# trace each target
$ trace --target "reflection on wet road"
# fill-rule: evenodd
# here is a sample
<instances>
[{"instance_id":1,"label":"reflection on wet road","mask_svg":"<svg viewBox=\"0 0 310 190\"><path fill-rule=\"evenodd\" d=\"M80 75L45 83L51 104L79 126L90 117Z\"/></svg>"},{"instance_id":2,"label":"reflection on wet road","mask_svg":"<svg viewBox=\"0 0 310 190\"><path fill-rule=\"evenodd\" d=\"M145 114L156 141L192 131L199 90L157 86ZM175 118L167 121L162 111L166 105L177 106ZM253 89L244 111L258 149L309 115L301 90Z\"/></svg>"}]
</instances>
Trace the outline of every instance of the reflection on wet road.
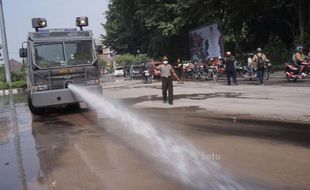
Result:
<instances>
[{"instance_id":1,"label":"reflection on wet road","mask_svg":"<svg viewBox=\"0 0 310 190\"><path fill-rule=\"evenodd\" d=\"M30 115L24 96L13 96L0 98L0 189L116 189L188 189L180 182L162 172L164 168L148 157L147 153L135 148L140 143L139 139L131 139L124 131L117 127L120 123L107 119L98 119L97 114L91 111L84 110L78 113L62 112L61 114L53 113L39 117ZM159 126L168 130L170 134L179 133L202 151L202 156L206 153L220 156L219 162L223 168L231 174L237 181L248 189L307 189L310 184L308 179L310 168L309 159L310 155L309 124L282 123L277 121L258 121L250 119L241 119L237 116L218 117L209 113L198 112L195 108L179 108L175 109L147 109L133 110L138 114ZM209 98L213 95L196 94L191 98ZM129 99L125 101L130 105L134 101L144 101ZM224 96L242 96L242 94L225 94Z\"/></svg>"}]
</instances>

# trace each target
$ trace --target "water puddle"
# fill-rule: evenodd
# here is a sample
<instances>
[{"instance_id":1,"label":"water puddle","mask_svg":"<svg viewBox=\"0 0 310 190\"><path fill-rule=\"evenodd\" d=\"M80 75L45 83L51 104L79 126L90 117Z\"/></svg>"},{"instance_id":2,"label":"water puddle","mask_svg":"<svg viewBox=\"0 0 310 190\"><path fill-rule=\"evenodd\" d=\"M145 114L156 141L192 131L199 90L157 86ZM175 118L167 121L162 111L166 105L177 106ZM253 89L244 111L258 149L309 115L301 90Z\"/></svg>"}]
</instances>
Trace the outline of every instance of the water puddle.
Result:
<instances>
[{"instance_id":1,"label":"water puddle","mask_svg":"<svg viewBox=\"0 0 310 190\"><path fill-rule=\"evenodd\" d=\"M0 178L0 189L41 189L41 185L37 184L37 176L40 171L39 161L37 156L37 152L35 148L35 142L31 134L31 115L25 103L26 101L26 96L22 95L11 95L9 96L0 97L0 108L1 106L0 118L0 175L5 176Z\"/></svg>"},{"instance_id":2,"label":"water puddle","mask_svg":"<svg viewBox=\"0 0 310 190\"><path fill-rule=\"evenodd\" d=\"M139 141L141 145L148 148L142 152L166 168L163 172L167 175L173 177L181 182L190 189L217 189L245 189L240 185L228 174L224 170L215 159L211 158L209 153L200 151L189 142L180 136L174 133L168 133L146 120L141 119L138 115L133 113L122 105L114 103L114 101L97 94L95 94L77 86L72 85L68 87L78 96L84 98L88 105L97 111L99 117L110 118L120 123L123 130L127 132L131 138Z\"/></svg>"}]
</instances>

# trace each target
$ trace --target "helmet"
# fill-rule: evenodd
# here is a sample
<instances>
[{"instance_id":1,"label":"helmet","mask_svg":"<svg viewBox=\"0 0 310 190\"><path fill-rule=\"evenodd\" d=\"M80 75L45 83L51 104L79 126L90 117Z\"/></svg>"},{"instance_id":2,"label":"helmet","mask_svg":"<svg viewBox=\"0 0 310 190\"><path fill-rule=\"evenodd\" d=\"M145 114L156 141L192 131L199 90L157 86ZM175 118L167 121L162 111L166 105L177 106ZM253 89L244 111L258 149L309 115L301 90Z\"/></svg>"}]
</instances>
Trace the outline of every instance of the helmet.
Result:
<instances>
[{"instance_id":1,"label":"helmet","mask_svg":"<svg viewBox=\"0 0 310 190\"><path fill-rule=\"evenodd\" d=\"M232 55L230 51L227 51L226 54L226 56L231 56Z\"/></svg>"},{"instance_id":2,"label":"helmet","mask_svg":"<svg viewBox=\"0 0 310 190\"><path fill-rule=\"evenodd\" d=\"M163 58L163 61L168 61L168 59L165 55Z\"/></svg>"},{"instance_id":3,"label":"helmet","mask_svg":"<svg viewBox=\"0 0 310 190\"><path fill-rule=\"evenodd\" d=\"M257 53L261 53L262 51L262 49L261 48L257 48Z\"/></svg>"},{"instance_id":4,"label":"helmet","mask_svg":"<svg viewBox=\"0 0 310 190\"><path fill-rule=\"evenodd\" d=\"M297 46L296 48L296 52L302 52L303 48L302 46Z\"/></svg>"}]
</instances>

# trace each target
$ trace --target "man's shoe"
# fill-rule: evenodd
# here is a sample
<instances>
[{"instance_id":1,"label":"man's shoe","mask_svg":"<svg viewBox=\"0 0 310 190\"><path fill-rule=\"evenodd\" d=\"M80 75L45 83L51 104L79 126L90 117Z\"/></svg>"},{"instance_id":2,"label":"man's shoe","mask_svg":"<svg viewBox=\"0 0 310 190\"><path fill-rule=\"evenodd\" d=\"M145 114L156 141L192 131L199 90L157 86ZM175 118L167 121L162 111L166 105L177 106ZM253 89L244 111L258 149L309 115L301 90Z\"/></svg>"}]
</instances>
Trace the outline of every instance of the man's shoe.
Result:
<instances>
[{"instance_id":1,"label":"man's shoe","mask_svg":"<svg viewBox=\"0 0 310 190\"><path fill-rule=\"evenodd\" d=\"M164 100L163 103L167 103L167 100Z\"/></svg>"},{"instance_id":2,"label":"man's shoe","mask_svg":"<svg viewBox=\"0 0 310 190\"><path fill-rule=\"evenodd\" d=\"M173 105L173 102L169 102L170 105Z\"/></svg>"}]
</instances>

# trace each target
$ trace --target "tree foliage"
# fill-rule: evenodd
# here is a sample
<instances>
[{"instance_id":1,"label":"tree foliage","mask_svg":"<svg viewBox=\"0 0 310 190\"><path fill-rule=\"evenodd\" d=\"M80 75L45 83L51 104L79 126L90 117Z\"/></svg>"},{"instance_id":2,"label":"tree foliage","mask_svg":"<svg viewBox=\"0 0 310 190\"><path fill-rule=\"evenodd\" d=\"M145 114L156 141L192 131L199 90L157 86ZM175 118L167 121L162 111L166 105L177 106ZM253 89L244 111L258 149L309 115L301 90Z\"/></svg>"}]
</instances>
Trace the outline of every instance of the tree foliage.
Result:
<instances>
[{"instance_id":1,"label":"tree foliage","mask_svg":"<svg viewBox=\"0 0 310 190\"><path fill-rule=\"evenodd\" d=\"M125 67L127 67L133 64L138 64L145 63L149 61L149 59L146 54L143 54L135 56L130 54L122 54L124 55L120 55L115 58L116 64L116 66Z\"/></svg>"},{"instance_id":2,"label":"tree foliage","mask_svg":"<svg viewBox=\"0 0 310 190\"><path fill-rule=\"evenodd\" d=\"M106 35L102 35L104 44L113 48L119 53L126 53L137 54L137 50L153 57L159 57L165 55L185 58L189 58L188 43L188 32L192 29L207 23L218 22L222 27L225 43L225 47L231 48L236 52L242 52L251 51L257 47L263 47L267 44L271 44L270 40L276 40L283 45L280 47L288 49L296 43L303 43L310 38L310 1L306 0L225 0L220 1L216 0L110 0L109 9L106 14L108 20L103 26L106 31Z\"/></svg>"},{"instance_id":3,"label":"tree foliage","mask_svg":"<svg viewBox=\"0 0 310 190\"><path fill-rule=\"evenodd\" d=\"M5 68L6 67L2 66L0 68L0 81L5 82L6 82Z\"/></svg>"}]
</instances>

